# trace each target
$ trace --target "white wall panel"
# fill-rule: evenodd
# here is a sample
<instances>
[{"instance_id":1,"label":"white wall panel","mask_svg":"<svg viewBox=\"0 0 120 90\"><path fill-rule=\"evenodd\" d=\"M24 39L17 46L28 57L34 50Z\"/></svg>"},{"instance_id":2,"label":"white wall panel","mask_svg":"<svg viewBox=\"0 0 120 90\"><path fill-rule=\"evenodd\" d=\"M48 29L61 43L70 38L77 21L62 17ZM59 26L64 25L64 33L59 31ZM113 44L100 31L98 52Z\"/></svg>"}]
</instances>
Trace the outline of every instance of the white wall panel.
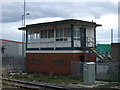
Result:
<instances>
[{"instance_id":1,"label":"white wall panel","mask_svg":"<svg viewBox=\"0 0 120 90\"><path fill-rule=\"evenodd\" d=\"M30 43L26 46L29 48L43 48L54 47L52 48L57 47L71 47L71 42L57 42L55 43L39 43L41 44L37 43L31 43L30 45Z\"/></svg>"}]
</instances>

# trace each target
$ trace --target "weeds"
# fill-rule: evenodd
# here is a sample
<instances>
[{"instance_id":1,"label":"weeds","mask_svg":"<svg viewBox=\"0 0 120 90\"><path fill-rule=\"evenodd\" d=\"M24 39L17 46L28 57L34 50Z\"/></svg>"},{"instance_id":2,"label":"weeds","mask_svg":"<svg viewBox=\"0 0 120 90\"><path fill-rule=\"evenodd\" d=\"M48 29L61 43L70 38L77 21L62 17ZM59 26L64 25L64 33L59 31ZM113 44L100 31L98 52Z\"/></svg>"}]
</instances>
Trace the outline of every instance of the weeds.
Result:
<instances>
[{"instance_id":1,"label":"weeds","mask_svg":"<svg viewBox=\"0 0 120 90\"><path fill-rule=\"evenodd\" d=\"M24 80L31 81L43 82L47 83L60 84L75 84L73 83L77 84L82 82L82 77L76 77L65 75L67 76L52 76L48 75L36 74L32 74L28 75L14 75L13 78L16 79Z\"/></svg>"}]
</instances>

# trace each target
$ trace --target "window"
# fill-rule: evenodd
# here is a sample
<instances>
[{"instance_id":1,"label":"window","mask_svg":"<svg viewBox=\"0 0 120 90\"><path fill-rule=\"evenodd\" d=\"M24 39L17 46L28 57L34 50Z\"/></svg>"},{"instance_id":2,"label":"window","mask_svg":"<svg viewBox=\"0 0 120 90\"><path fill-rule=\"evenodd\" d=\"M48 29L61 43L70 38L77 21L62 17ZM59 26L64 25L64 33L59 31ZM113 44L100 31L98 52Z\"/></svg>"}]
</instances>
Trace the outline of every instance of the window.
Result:
<instances>
[{"instance_id":1,"label":"window","mask_svg":"<svg viewBox=\"0 0 120 90\"><path fill-rule=\"evenodd\" d=\"M47 38L47 30L41 30L41 38Z\"/></svg>"},{"instance_id":2,"label":"window","mask_svg":"<svg viewBox=\"0 0 120 90\"><path fill-rule=\"evenodd\" d=\"M34 32L34 37L35 39L39 39L39 32Z\"/></svg>"},{"instance_id":3,"label":"window","mask_svg":"<svg viewBox=\"0 0 120 90\"><path fill-rule=\"evenodd\" d=\"M64 37L64 29L62 28L58 29L60 30L60 37Z\"/></svg>"},{"instance_id":4,"label":"window","mask_svg":"<svg viewBox=\"0 0 120 90\"><path fill-rule=\"evenodd\" d=\"M59 38L60 36L60 29L56 29L56 37Z\"/></svg>"},{"instance_id":5,"label":"window","mask_svg":"<svg viewBox=\"0 0 120 90\"><path fill-rule=\"evenodd\" d=\"M47 30L41 30L41 38L53 38L54 36L54 29L51 29Z\"/></svg>"},{"instance_id":6,"label":"window","mask_svg":"<svg viewBox=\"0 0 120 90\"><path fill-rule=\"evenodd\" d=\"M28 40L37 39L39 39L39 32L29 31L28 34Z\"/></svg>"},{"instance_id":7,"label":"window","mask_svg":"<svg viewBox=\"0 0 120 90\"><path fill-rule=\"evenodd\" d=\"M64 37L71 37L71 32L70 28L64 28Z\"/></svg>"},{"instance_id":8,"label":"window","mask_svg":"<svg viewBox=\"0 0 120 90\"><path fill-rule=\"evenodd\" d=\"M31 40L34 39L34 32L31 32L30 37Z\"/></svg>"},{"instance_id":9,"label":"window","mask_svg":"<svg viewBox=\"0 0 120 90\"><path fill-rule=\"evenodd\" d=\"M74 37L80 37L80 32L79 28L76 28L74 31Z\"/></svg>"},{"instance_id":10,"label":"window","mask_svg":"<svg viewBox=\"0 0 120 90\"><path fill-rule=\"evenodd\" d=\"M32 59L32 63L35 64L40 64L40 59Z\"/></svg>"},{"instance_id":11,"label":"window","mask_svg":"<svg viewBox=\"0 0 120 90\"><path fill-rule=\"evenodd\" d=\"M31 40L31 34L32 33L28 32L28 40Z\"/></svg>"},{"instance_id":12,"label":"window","mask_svg":"<svg viewBox=\"0 0 120 90\"><path fill-rule=\"evenodd\" d=\"M60 29L56 29L56 41L67 41L67 38L70 37L71 37L71 32L70 28L58 28Z\"/></svg>"},{"instance_id":13,"label":"window","mask_svg":"<svg viewBox=\"0 0 120 90\"><path fill-rule=\"evenodd\" d=\"M71 37L71 29L70 28L66 28L68 29L68 37Z\"/></svg>"},{"instance_id":14,"label":"window","mask_svg":"<svg viewBox=\"0 0 120 90\"><path fill-rule=\"evenodd\" d=\"M50 29L49 31L48 29L48 38L53 38L54 36L54 29Z\"/></svg>"},{"instance_id":15,"label":"window","mask_svg":"<svg viewBox=\"0 0 120 90\"><path fill-rule=\"evenodd\" d=\"M65 60L54 60L54 62L53 60L54 64L61 65L65 65Z\"/></svg>"}]
</instances>

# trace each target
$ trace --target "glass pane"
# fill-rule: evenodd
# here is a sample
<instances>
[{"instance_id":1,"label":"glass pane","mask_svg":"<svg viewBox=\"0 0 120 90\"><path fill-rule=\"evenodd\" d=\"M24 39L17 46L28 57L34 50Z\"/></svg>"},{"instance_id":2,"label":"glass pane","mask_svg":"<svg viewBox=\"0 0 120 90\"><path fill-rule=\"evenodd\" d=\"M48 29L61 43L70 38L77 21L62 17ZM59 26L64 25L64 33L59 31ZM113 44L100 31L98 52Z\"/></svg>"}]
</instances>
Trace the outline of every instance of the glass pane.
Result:
<instances>
[{"instance_id":1,"label":"glass pane","mask_svg":"<svg viewBox=\"0 0 120 90\"><path fill-rule=\"evenodd\" d=\"M71 37L71 30L72 29L68 28L68 37Z\"/></svg>"},{"instance_id":2,"label":"glass pane","mask_svg":"<svg viewBox=\"0 0 120 90\"><path fill-rule=\"evenodd\" d=\"M31 38L31 32L28 32L27 36L28 34L28 40L32 39Z\"/></svg>"},{"instance_id":3,"label":"glass pane","mask_svg":"<svg viewBox=\"0 0 120 90\"><path fill-rule=\"evenodd\" d=\"M59 38L60 36L60 30L58 29L56 29L56 37Z\"/></svg>"},{"instance_id":4,"label":"glass pane","mask_svg":"<svg viewBox=\"0 0 120 90\"><path fill-rule=\"evenodd\" d=\"M76 28L74 31L74 37L80 37L80 32L79 28Z\"/></svg>"},{"instance_id":5,"label":"glass pane","mask_svg":"<svg viewBox=\"0 0 120 90\"><path fill-rule=\"evenodd\" d=\"M64 28L64 37L68 37L68 28Z\"/></svg>"},{"instance_id":6,"label":"glass pane","mask_svg":"<svg viewBox=\"0 0 120 90\"><path fill-rule=\"evenodd\" d=\"M63 28L60 28L60 37L63 37Z\"/></svg>"},{"instance_id":7,"label":"glass pane","mask_svg":"<svg viewBox=\"0 0 120 90\"><path fill-rule=\"evenodd\" d=\"M77 37L80 37L80 32L79 28L76 29L77 35Z\"/></svg>"},{"instance_id":8,"label":"glass pane","mask_svg":"<svg viewBox=\"0 0 120 90\"><path fill-rule=\"evenodd\" d=\"M31 35L31 39L34 39L34 32L32 32Z\"/></svg>"},{"instance_id":9,"label":"glass pane","mask_svg":"<svg viewBox=\"0 0 120 90\"><path fill-rule=\"evenodd\" d=\"M36 34L36 39L39 39L39 35L40 36L38 31Z\"/></svg>"},{"instance_id":10,"label":"glass pane","mask_svg":"<svg viewBox=\"0 0 120 90\"><path fill-rule=\"evenodd\" d=\"M29 34L28 36L28 40L30 40L31 39Z\"/></svg>"},{"instance_id":11,"label":"glass pane","mask_svg":"<svg viewBox=\"0 0 120 90\"><path fill-rule=\"evenodd\" d=\"M44 38L44 31L42 29L41 34L41 38Z\"/></svg>"},{"instance_id":12,"label":"glass pane","mask_svg":"<svg viewBox=\"0 0 120 90\"><path fill-rule=\"evenodd\" d=\"M47 30L42 30L41 33L41 38L47 38Z\"/></svg>"},{"instance_id":13,"label":"glass pane","mask_svg":"<svg viewBox=\"0 0 120 90\"><path fill-rule=\"evenodd\" d=\"M52 29L53 30L48 30L48 38L53 38L54 36L54 30Z\"/></svg>"},{"instance_id":14,"label":"glass pane","mask_svg":"<svg viewBox=\"0 0 120 90\"><path fill-rule=\"evenodd\" d=\"M45 30L44 31L44 35L45 37L43 38L47 38L47 32L49 31Z\"/></svg>"}]
</instances>

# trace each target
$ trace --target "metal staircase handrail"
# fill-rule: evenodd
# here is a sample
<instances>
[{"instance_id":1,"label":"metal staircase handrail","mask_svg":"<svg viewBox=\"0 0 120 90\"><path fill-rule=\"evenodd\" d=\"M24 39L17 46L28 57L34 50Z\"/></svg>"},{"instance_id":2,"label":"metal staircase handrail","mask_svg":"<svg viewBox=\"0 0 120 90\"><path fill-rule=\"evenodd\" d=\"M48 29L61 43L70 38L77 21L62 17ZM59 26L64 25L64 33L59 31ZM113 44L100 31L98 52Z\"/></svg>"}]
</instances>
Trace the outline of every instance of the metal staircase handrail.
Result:
<instances>
[{"instance_id":1,"label":"metal staircase handrail","mask_svg":"<svg viewBox=\"0 0 120 90\"><path fill-rule=\"evenodd\" d=\"M106 58L107 61L108 61L107 59L108 59L108 57L107 58L105 54L106 52L101 48L99 46L96 45L100 44L96 41L96 43L94 43L94 39L92 37L86 37L86 42L87 43L86 46L89 50L92 50L92 51L95 52L92 50L92 48L94 49L95 48L97 51L99 50L99 52L95 54L101 59L103 59L98 55L100 53L101 55ZM92 43L92 47L88 47L88 43ZM114 59L112 57L110 57L110 60L114 61ZM79 46L77 42L76 45L78 48ZM96 47L98 48L96 49ZM97 43L97 44L96 43ZM104 61L104 60L103 61Z\"/></svg>"},{"instance_id":2,"label":"metal staircase handrail","mask_svg":"<svg viewBox=\"0 0 120 90\"><path fill-rule=\"evenodd\" d=\"M88 48L88 43L92 43L92 48L94 48L98 51L99 51L98 55L100 52L102 56L103 55L107 60L109 58L105 56L106 51L105 51L101 48L98 46L96 46L100 43L96 41L96 43L94 42L94 38L92 37L86 37L86 45ZM114 58L110 57L109 57L111 61L114 61ZM78 43L76 43L77 47L79 47ZM97 47L97 48L96 49L96 47ZM89 49L90 49L90 48L89 47ZM96 52L96 54L97 54L97 53Z\"/></svg>"},{"instance_id":3,"label":"metal staircase handrail","mask_svg":"<svg viewBox=\"0 0 120 90\"><path fill-rule=\"evenodd\" d=\"M92 42L92 46L94 45L95 47L97 47L99 51L100 52L104 53L104 57L106 52L101 48L99 46L97 46L100 43L96 41L97 44L94 43L94 40L93 37L87 37L88 39L91 38L92 40L91 42ZM95 44L95 45L94 44ZM103 55L103 54L102 54Z\"/></svg>"},{"instance_id":4,"label":"metal staircase handrail","mask_svg":"<svg viewBox=\"0 0 120 90\"><path fill-rule=\"evenodd\" d=\"M99 46L97 46L100 43L96 41L96 43L94 43L94 39L92 37L87 37L87 38L92 38L92 41L91 42L92 42L93 49L95 47L96 50L96 46L98 51L99 51L99 53L101 53L104 57L108 59L108 57L105 56L105 53L106 53L102 48L100 48ZM110 57L111 60L113 60L113 58L112 57ZM98 43L96 44L96 43ZM94 45L94 46L93 45Z\"/></svg>"},{"instance_id":5,"label":"metal staircase handrail","mask_svg":"<svg viewBox=\"0 0 120 90\"><path fill-rule=\"evenodd\" d=\"M106 52L98 46L97 47L99 49L97 49L104 57Z\"/></svg>"},{"instance_id":6,"label":"metal staircase handrail","mask_svg":"<svg viewBox=\"0 0 120 90\"><path fill-rule=\"evenodd\" d=\"M94 41L93 37L86 37L86 41L87 45L88 48L88 43L92 43L92 47L97 47L99 51L100 52L104 53L104 57L106 52L98 46L96 45L100 43L96 41L97 44L94 43ZM78 43L76 43L77 47L79 47ZM102 53L102 55L103 55L103 54Z\"/></svg>"}]
</instances>

